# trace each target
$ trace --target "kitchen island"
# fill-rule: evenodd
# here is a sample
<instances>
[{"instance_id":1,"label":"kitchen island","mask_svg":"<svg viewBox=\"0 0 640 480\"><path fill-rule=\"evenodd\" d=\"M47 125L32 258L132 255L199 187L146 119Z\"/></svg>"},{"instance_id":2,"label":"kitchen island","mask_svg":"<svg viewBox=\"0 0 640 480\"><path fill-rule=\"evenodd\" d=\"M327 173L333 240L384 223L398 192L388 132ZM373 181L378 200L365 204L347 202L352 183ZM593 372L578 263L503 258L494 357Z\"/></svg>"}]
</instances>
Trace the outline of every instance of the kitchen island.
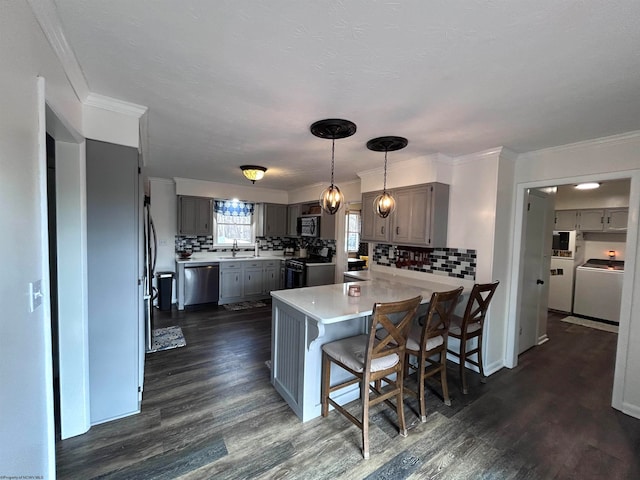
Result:
<instances>
[{"instance_id":1,"label":"kitchen island","mask_svg":"<svg viewBox=\"0 0 640 480\"><path fill-rule=\"evenodd\" d=\"M466 295L470 290L470 283L463 281L452 283L448 278L441 283L437 281L408 279L399 277L381 276L365 282L354 282L271 292L272 300L272 354L271 383L303 422L321 416L321 398L320 394L322 345L335 340L367 332L373 308L375 302L388 302L402 300L422 295L423 299L418 316L425 314L432 292L445 291L464 285ZM342 404L359 398L358 384L349 389L343 389L343 393L335 397ZM349 376L347 372L334 366L330 377L337 382ZM354 297L348 295L349 285L360 285L362 295Z\"/></svg>"}]
</instances>

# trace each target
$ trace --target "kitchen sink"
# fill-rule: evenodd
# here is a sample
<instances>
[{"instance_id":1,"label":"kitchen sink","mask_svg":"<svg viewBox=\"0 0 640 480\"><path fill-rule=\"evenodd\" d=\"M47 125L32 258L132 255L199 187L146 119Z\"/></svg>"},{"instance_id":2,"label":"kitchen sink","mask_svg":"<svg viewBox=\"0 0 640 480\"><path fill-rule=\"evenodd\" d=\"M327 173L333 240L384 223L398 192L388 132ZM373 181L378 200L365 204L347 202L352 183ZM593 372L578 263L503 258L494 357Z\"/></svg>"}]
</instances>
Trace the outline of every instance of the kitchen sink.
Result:
<instances>
[{"instance_id":1,"label":"kitchen sink","mask_svg":"<svg viewBox=\"0 0 640 480\"><path fill-rule=\"evenodd\" d=\"M227 258L236 259L250 259L255 257L255 255L237 255L234 257L229 257Z\"/></svg>"}]
</instances>

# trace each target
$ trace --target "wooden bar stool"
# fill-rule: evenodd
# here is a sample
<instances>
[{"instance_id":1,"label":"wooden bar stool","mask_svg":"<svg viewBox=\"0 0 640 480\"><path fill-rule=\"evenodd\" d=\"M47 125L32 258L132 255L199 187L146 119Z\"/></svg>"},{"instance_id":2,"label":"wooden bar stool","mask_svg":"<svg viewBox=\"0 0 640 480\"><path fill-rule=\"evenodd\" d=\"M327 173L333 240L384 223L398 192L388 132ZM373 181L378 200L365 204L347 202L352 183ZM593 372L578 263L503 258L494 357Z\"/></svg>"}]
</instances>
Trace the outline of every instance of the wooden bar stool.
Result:
<instances>
[{"instance_id":1,"label":"wooden bar stool","mask_svg":"<svg viewBox=\"0 0 640 480\"><path fill-rule=\"evenodd\" d=\"M415 369L418 386L417 392L405 387L405 391L418 399L420 406L420 417L422 422L426 422L425 391L425 379L440 373L441 384L444 403L450 406L446 373L446 358L448 333L450 318L464 287L460 287L454 290L443 292L433 292L428 310L422 326L413 325L408 335L406 349L407 377L411 368ZM417 364L411 364L409 360L412 356L416 358ZM431 358L438 355L437 359Z\"/></svg>"},{"instance_id":2,"label":"wooden bar stool","mask_svg":"<svg viewBox=\"0 0 640 480\"><path fill-rule=\"evenodd\" d=\"M407 334L421 300L421 295L411 299L395 302L374 304L369 333L350 337L322 345L322 382L321 386L322 416L327 417L330 404L362 430L362 452L365 459L369 458L369 412L371 407L383 401L397 411L400 435L407 436L404 414L403 401L404 359ZM361 418L359 419L330 397L331 393L356 383L360 383ZM332 362L350 373L354 377L333 386L329 386ZM376 338L376 331L386 331L382 338ZM385 388L376 388L382 379L386 383ZM396 396L396 406L389 400Z\"/></svg>"},{"instance_id":3,"label":"wooden bar stool","mask_svg":"<svg viewBox=\"0 0 640 480\"><path fill-rule=\"evenodd\" d=\"M486 383L486 378L484 374L482 356L483 330L485 317L491 300L500 281L496 281L492 283L482 284L475 284L469 297L463 317L453 315L449 329L449 336L459 339L460 343L459 353L448 349L448 353L458 357L462 389L463 393L467 395L468 391L465 373L465 364L468 363L478 367L480 374L482 383ZM473 338L477 338L477 347L467 351L467 342ZM477 354L477 360L473 360L468 357Z\"/></svg>"}]
</instances>

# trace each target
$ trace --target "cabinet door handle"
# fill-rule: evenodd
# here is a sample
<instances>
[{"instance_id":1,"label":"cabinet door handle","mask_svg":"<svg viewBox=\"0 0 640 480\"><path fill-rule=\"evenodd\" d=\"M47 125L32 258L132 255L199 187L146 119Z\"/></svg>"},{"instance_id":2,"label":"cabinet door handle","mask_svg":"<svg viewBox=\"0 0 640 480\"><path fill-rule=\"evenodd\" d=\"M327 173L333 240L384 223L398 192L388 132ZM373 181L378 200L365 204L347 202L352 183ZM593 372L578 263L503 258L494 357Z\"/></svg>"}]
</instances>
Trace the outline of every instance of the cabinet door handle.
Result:
<instances>
[{"instance_id":1,"label":"cabinet door handle","mask_svg":"<svg viewBox=\"0 0 640 480\"><path fill-rule=\"evenodd\" d=\"M381 235L382 233L384 236L385 231L384 233L384 228L386 227L382 226L381 229Z\"/></svg>"},{"instance_id":2,"label":"cabinet door handle","mask_svg":"<svg viewBox=\"0 0 640 480\"><path fill-rule=\"evenodd\" d=\"M400 234L399 233L399 226L397 226L396 229L396 235Z\"/></svg>"}]
</instances>

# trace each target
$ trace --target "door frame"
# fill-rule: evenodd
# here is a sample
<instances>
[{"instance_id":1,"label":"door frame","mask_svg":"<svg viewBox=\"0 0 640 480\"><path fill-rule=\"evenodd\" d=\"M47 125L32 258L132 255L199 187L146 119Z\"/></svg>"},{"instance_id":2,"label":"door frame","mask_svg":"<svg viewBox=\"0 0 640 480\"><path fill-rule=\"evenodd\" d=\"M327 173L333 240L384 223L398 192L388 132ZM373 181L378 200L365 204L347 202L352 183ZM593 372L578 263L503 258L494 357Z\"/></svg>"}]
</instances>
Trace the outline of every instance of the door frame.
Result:
<instances>
[{"instance_id":1,"label":"door frame","mask_svg":"<svg viewBox=\"0 0 640 480\"><path fill-rule=\"evenodd\" d=\"M85 139L46 96L46 91L43 100L45 119L43 137L48 133L54 138L56 151L56 181L58 188L56 194L58 230L57 235L58 246L56 254L58 261L58 342L60 378L60 416L61 438L65 439L87 432L90 427L90 417L88 341L86 210Z\"/></svg>"},{"instance_id":2,"label":"door frame","mask_svg":"<svg viewBox=\"0 0 640 480\"><path fill-rule=\"evenodd\" d=\"M513 274L509 282L508 305L508 317L506 339L505 366L512 369L518 365L518 334L521 320L518 315L521 296L520 288L523 271L521 260L524 246L524 212L527 189L538 188L591 181L630 179L629 210L629 217L626 243L625 268L615 366L614 379L612 391L612 407L635 416L639 415L634 407L624 402L625 385L627 381L628 361L631 327L631 315L634 283L640 281L635 274L637 267L640 203L640 170L633 170L569 177L518 183L515 187L515 213L511 262Z\"/></svg>"}]
</instances>

